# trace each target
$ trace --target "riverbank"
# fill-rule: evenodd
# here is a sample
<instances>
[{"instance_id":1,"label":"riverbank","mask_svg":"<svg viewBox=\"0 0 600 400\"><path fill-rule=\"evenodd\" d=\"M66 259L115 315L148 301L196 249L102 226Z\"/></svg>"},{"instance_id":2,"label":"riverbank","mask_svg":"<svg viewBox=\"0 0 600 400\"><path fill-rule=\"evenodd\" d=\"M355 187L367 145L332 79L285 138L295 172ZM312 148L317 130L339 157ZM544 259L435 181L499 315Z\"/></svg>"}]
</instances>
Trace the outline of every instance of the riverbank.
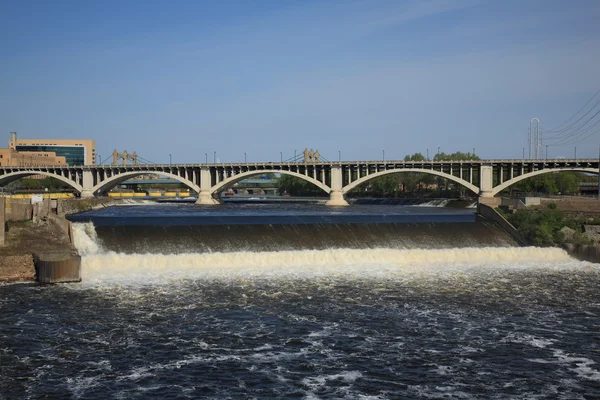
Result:
<instances>
[{"instance_id":1,"label":"riverbank","mask_svg":"<svg viewBox=\"0 0 600 400\"><path fill-rule=\"evenodd\" d=\"M529 245L541 247L562 247L572 256L581 260L600 263L600 202L596 199L569 199L543 199L539 205L517 210L504 208L498 210L517 230L525 238Z\"/></svg>"},{"instance_id":2,"label":"riverbank","mask_svg":"<svg viewBox=\"0 0 600 400\"><path fill-rule=\"evenodd\" d=\"M7 222L7 230L5 236L5 246L0 247L0 282L35 280L35 257L41 257L48 259L63 259L71 256L77 252L71 244L68 236L60 226L51 220L46 220L34 224L32 221Z\"/></svg>"},{"instance_id":3,"label":"riverbank","mask_svg":"<svg viewBox=\"0 0 600 400\"><path fill-rule=\"evenodd\" d=\"M61 199L53 206L49 199L37 204L33 207L29 205L29 213L22 213L27 219L9 220L5 223L4 246L0 246L0 282L27 281L35 281L35 259L39 258L47 261L68 259L77 255L77 251L71 243L67 221L63 219L64 216L109 206L118 203L106 198L97 198L93 199Z\"/></svg>"}]
</instances>

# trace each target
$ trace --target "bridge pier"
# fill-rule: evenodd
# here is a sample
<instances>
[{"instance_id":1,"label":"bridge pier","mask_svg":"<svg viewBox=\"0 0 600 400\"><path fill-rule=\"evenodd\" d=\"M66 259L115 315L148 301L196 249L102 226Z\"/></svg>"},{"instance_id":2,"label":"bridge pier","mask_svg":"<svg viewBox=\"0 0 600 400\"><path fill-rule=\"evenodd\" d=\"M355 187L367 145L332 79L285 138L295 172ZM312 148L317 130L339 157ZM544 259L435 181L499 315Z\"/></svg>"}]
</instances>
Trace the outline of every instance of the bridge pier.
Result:
<instances>
[{"instance_id":1,"label":"bridge pier","mask_svg":"<svg viewBox=\"0 0 600 400\"><path fill-rule=\"evenodd\" d=\"M195 204L200 205L216 205L220 204L219 201L213 198L211 192L208 190L201 190L198 195L198 199L195 203Z\"/></svg>"},{"instance_id":2,"label":"bridge pier","mask_svg":"<svg viewBox=\"0 0 600 400\"><path fill-rule=\"evenodd\" d=\"M344 198L342 191L337 191L332 190L330 193L330 198L325 204L325 205L330 206L347 206L349 205L345 199Z\"/></svg>"},{"instance_id":3,"label":"bridge pier","mask_svg":"<svg viewBox=\"0 0 600 400\"><path fill-rule=\"evenodd\" d=\"M195 204L200 205L213 205L220 204L217 200L212 197L211 184L211 175L209 167L201 167L200 172L200 191L198 194L198 199Z\"/></svg>"},{"instance_id":4,"label":"bridge pier","mask_svg":"<svg viewBox=\"0 0 600 400\"><path fill-rule=\"evenodd\" d=\"M493 167L490 165L482 165L480 171L480 188L478 202L492 207L497 207L500 203L500 198L495 198L493 192Z\"/></svg>"},{"instance_id":5,"label":"bridge pier","mask_svg":"<svg viewBox=\"0 0 600 400\"><path fill-rule=\"evenodd\" d=\"M95 197L91 189L83 189L80 195L81 198L93 198Z\"/></svg>"},{"instance_id":6,"label":"bridge pier","mask_svg":"<svg viewBox=\"0 0 600 400\"><path fill-rule=\"evenodd\" d=\"M330 198L325 204L328 206L347 206L349 205L344 198L342 189L343 183L342 168L339 166L331 166L331 185Z\"/></svg>"},{"instance_id":7,"label":"bridge pier","mask_svg":"<svg viewBox=\"0 0 600 400\"><path fill-rule=\"evenodd\" d=\"M80 197L83 198L93 198L94 196L93 189L93 177L92 172L88 170L84 170L82 173L82 185L83 189L82 189Z\"/></svg>"}]
</instances>

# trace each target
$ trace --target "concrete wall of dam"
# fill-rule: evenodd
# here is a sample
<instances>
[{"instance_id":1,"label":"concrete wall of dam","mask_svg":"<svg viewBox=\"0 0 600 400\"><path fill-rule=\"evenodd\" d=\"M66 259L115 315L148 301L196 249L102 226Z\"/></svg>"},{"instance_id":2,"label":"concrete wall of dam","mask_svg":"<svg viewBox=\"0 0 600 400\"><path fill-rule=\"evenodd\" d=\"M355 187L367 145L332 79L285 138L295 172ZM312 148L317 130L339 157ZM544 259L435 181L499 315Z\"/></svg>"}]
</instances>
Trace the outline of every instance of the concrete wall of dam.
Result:
<instances>
[{"instance_id":1,"label":"concrete wall of dam","mask_svg":"<svg viewBox=\"0 0 600 400\"><path fill-rule=\"evenodd\" d=\"M46 198L32 203L30 199L16 199L8 197L0 197L0 281L37 280L41 283L76 282L81 280L80 271L80 264L81 260L74 247L71 223L64 218L64 212L81 212L90 209L95 206L95 202L88 201L63 204L59 207L59 200ZM63 211L63 217L58 215L59 208Z\"/></svg>"}]
</instances>

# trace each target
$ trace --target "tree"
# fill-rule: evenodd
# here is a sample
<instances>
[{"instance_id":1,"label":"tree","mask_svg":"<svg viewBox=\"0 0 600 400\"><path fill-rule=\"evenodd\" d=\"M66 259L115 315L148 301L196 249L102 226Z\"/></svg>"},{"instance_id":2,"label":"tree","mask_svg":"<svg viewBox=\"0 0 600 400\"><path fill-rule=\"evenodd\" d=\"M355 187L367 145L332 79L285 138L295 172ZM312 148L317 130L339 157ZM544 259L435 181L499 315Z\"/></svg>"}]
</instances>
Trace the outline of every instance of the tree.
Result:
<instances>
[{"instance_id":1,"label":"tree","mask_svg":"<svg viewBox=\"0 0 600 400\"><path fill-rule=\"evenodd\" d=\"M468 152L467 153L459 152L448 154L442 152L435 155L434 158L435 161L453 161L480 160L480 157L472 153Z\"/></svg>"},{"instance_id":2,"label":"tree","mask_svg":"<svg viewBox=\"0 0 600 400\"><path fill-rule=\"evenodd\" d=\"M287 193L294 196L312 196L323 195L323 190L311 183L303 179L294 176L283 174L278 178L278 189L280 194Z\"/></svg>"},{"instance_id":3,"label":"tree","mask_svg":"<svg viewBox=\"0 0 600 400\"><path fill-rule=\"evenodd\" d=\"M425 161L426 159L422 154L417 152L412 155L406 155L404 159L404 161Z\"/></svg>"},{"instance_id":4,"label":"tree","mask_svg":"<svg viewBox=\"0 0 600 400\"><path fill-rule=\"evenodd\" d=\"M521 192L555 194L566 194L578 192L579 188L580 177L579 174L571 172L561 172L559 173L548 173L532 177L519 182L511 187L511 191L513 190Z\"/></svg>"},{"instance_id":5,"label":"tree","mask_svg":"<svg viewBox=\"0 0 600 400\"><path fill-rule=\"evenodd\" d=\"M579 191L580 182L579 177L577 174L570 172L565 172L556 174L556 183L559 193L566 194L575 193Z\"/></svg>"}]
</instances>

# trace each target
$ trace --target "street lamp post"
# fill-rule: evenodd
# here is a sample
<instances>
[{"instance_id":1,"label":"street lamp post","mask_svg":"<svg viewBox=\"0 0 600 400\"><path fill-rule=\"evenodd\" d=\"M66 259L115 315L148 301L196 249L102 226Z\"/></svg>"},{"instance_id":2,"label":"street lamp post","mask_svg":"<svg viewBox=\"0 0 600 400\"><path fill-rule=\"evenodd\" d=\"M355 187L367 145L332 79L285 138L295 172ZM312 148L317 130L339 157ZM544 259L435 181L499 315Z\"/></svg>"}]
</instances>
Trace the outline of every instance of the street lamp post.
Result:
<instances>
[{"instance_id":1,"label":"street lamp post","mask_svg":"<svg viewBox=\"0 0 600 400\"><path fill-rule=\"evenodd\" d=\"M282 153L281 151L280 153L280 162L282 163L283 162Z\"/></svg>"},{"instance_id":2,"label":"street lamp post","mask_svg":"<svg viewBox=\"0 0 600 400\"><path fill-rule=\"evenodd\" d=\"M208 164L208 155L209 154L205 153L205 163Z\"/></svg>"},{"instance_id":3,"label":"street lamp post","mask_svg":"<svg viewBox=\"0 0 600 400\"><path fill-rule=\"evenodd\" d=\"M216 151L214 151L213 158L213 164L216 164Z\"/></svg>"},{"instance_id":4,"label":"street lamp post","mask_svg":"<svg viewBox=\"0 0 600 400\"><path fill-rule=\"evenodd\" d=\"M385 162L385 150L382 150L382 161Z\"/></svg>"},{"instance_id":5,"label":"street lamp post","mask_svg":"<svg viewBox=\"0 0 600 400\"><path fill-rule=\"evenodd\" d=\"M427 155L427 159L429 162L429 149L426 150Z\"/></svg>"},{"instance_id":6,"label":"street lamp post","mask_svg":"<svg viewBox=\"0 0 600 400\"><path fill-rule=\"evenodd\" d=\"M245 151L244 154L244 163L247 163L247 155Z\"/></svg>"},{"instance_id":7,"label":"street lamp post","mask_svg":"<svg viewBox=\"0 0 600 400\"><path fill-rule=\"evenodd\" d=\"M294 150L294 162L297 162L297 150Z\"/></svg>"},{"instance_id":8,"label":"street lamp post","mask_svg":"<svg viewBox=\"0 0 600 400\"><path fill-rule=\"evenodd\" d=\"M577 158L577 149L578 148L574 147L574 153L575 161Z\"/></svg>"},{"instance_id":9,"label":"street lamp post","mask_svg":"<svg viewBox=\"0 0 600 400\"><path fill-rule=\"evenodd\" d=\"M338 150L338 162L341 162L341 152L342 151Z\"/></svg>"},{"instance_id":10,"label":"street lamp post","mask_svg":"<svg viewBox=\"0 0 600 400\"><path fill-rule=\"evenodd\" d=\"M100 155L101 154L97 154L97 159L98 159L97 161L99 165L102 165L102 159Z\"/></svg>"},{"instance_id":11,"label":"street lamp post","mask_svg":"<svg viewBox=\"0 0 600 400\"><path fill-rule=\"evenodd\" d=\"M546 150L545 157L546 161L548 158L548 145L546 145Z\"/></svg>"},{"instance_id":12,"label":"street lamp post","mask_svg":"<svg viewBox=\"0 0 600 400\"><path fill-rule=\"evenodd\" d=\"M169 152L169 163L171 166L172 162L172 156Z\"/></svg>"}]
</instances>

